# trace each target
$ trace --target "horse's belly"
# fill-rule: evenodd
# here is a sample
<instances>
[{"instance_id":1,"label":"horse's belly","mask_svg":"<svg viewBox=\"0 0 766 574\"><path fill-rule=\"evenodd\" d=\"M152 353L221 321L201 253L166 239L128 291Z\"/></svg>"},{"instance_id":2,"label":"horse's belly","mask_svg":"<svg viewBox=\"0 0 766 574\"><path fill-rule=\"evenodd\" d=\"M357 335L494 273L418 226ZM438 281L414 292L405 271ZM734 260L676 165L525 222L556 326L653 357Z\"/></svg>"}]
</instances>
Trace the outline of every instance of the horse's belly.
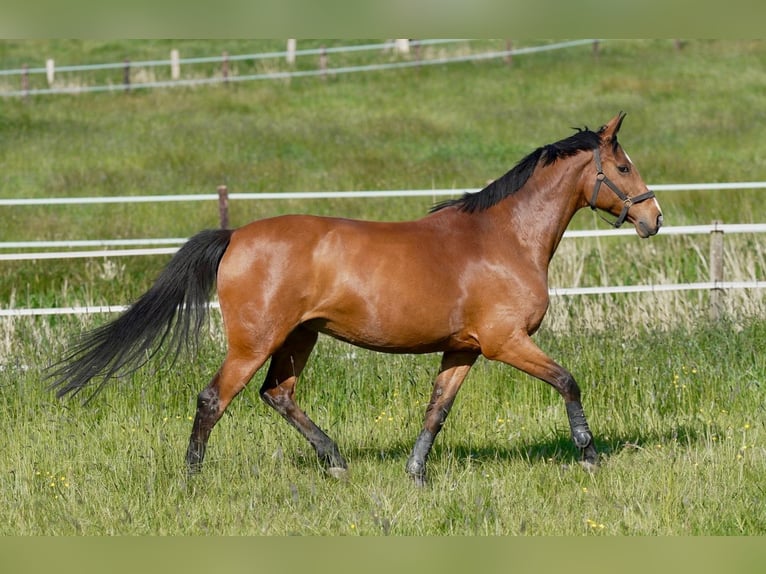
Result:
<instances>
[{"instance_id":1,"label":"horse's belly","mask_svg":"<svg viewBox=\"0 0 766 574\"><path fill-rule=\"evenodd\" d=\"M339 320L339 318L319 318L308 321L305 325L317 331L357 346L381 352L398 353L419 353L440 352L452 350L461 350L478 349L478 346L470 335L449 328L447 324L442 325L437 322L409 321L397 321L390 318L376 321L352 320Z\"/></svg>"}]
</instances>

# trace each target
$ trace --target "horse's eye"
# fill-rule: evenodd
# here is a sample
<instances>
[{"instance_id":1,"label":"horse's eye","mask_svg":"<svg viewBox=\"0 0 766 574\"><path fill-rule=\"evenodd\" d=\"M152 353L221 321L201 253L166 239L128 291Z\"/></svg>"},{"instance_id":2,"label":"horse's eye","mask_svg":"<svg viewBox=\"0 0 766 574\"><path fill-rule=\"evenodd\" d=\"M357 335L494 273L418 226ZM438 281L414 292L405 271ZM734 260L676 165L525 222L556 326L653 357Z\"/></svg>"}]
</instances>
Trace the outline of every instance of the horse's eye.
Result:
<instances>
[{"instance_id":1,"label":"horse's eye","mask_svg":"<svg viewBox=\"0 0 766 574\"><path fill-rule=\"evenodd\" d=\"M624 173L629 173L630 169L631 168L627 165L619 165L618 167L618 171L621 173L626 174Z\"/></svg>"}]
</instances>

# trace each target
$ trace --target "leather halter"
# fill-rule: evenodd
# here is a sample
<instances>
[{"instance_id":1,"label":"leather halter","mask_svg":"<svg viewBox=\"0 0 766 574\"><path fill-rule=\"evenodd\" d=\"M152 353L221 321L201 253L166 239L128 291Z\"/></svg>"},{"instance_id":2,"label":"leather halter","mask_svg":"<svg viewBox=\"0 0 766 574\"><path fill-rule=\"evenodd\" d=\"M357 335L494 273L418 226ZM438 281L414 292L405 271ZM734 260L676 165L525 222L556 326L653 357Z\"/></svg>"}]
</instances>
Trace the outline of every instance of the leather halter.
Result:
<instances>
[{"instance_id":1,"label":"leather halter","mask_svg":"<svg viewBox=\"0 0 766 574\"><path fill-rule=\"evenodd\" d=\"M596 180L591 198L589 204L592 210L596 211L596 200L602 183L606 184L618 197L623 203L622 211L615 222L612 222L600 215L601 219L618 229L625 221L631 206L656 196L651 190L634 197L630 197L624 194L603 172L599 151L597 147L594 151L594 159L596 164L597 172Z\"/></svg>"}]
</instances>

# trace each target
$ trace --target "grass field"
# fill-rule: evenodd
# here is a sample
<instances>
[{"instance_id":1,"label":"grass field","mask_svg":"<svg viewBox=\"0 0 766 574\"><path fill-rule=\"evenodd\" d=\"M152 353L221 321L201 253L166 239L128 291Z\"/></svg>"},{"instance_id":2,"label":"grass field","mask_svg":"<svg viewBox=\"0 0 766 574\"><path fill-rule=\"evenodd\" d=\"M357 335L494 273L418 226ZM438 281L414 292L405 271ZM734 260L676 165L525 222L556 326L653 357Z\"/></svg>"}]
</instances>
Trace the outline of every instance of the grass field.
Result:
<instances>
[{"instance_id":1,"label":"grass field","mask_svg":"<svg viewBox=\"0 0 766 574\"><path fill-rule=\"evenodd\" d=\"M237 399L214 432L204 473L188 481L182 464L197 395L219 365L224 347L216 317L199 355L171 366L154 363L115 384L89 404L55 400L41 381L43 370L75 335L107 317L0 320L0 435L7 437L0 458L0 534L543 534L576 535L663 534L766 534L764 295L756 290L726 293L724 318L710 322L706 293L555 298L536 342L574 373L583 390L584 405L605 462L595 475L580 469L570 440L562 401L550 387L510 369L480 360L470 375L429 461L430 486L414 489L402 469L420 425L439 357L378 355L322 338L298 387L298 402L339 444L352 469L347 482L326 478L308 445L257 397L257 381ZM478 187L503 173L533 148L569 135L573 126L599 126L621 109L628 112L620 138L648 184L765 179L766 42L692 41L677 52L670 41L609 41L596 58L588 47L515 58L511 67L501 60L336 77L187 89L4 100L0 106L0 198L212 192L223 182L234 192ZM707 237L653 237L563 241L551 269L552 286L707 281ZM215 204L4 208L0 241L187 236L218 223ZM127 303L147 288L167 258L2 263L0 303L3 307ZM2 42L2 68L43 60L53 50L61 64L167 57L169 42ZM433 203L427 199L239 202L232 205L233 226L263 216L295 211L392 220L419 217ZM660 194L667 225L766 221L761 191ZM726 237L725 278L764 279L766 247L759 235ZM281 49L269 43L226 44L183 43L181 55ZM603 227L588 210L575 217L574 228ZM474 48L503 48L504 42L485 41Z\"/></svg>"}]
</instances>

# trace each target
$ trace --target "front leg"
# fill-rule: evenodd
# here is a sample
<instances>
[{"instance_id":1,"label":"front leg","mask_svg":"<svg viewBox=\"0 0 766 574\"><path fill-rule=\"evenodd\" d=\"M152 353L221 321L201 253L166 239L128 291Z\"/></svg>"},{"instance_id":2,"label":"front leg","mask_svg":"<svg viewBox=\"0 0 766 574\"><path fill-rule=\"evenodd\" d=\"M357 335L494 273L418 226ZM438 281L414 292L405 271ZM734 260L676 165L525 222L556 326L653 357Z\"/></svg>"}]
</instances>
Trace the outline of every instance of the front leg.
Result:
<instances>
[{"instance_id":1,"label":"front leg","mask_svg":"<svg viewBox=\"0 0 766 574\"><path fill-rule=\"evenodd\" d=\"M593 443L593 437L588 425L582 406L579 400L576 400L566 403L566 408L571 431L574 444L580 451L582 455L582 462L586 469L590 469L598 465L598 454Z\"/></svg>"},{"instance_id":2,"label":"front leg","mask_svg":"<svg viewBox=\"0 0 766 574\"><path fill-rule=\"evenodd\" d=\"M598 454L595 448L592 434L589 428L581 403L580 389L571 373L549 358L532 340L526 332L520 332L494 346L487 344L485 354L488 358L505 362L553 386L562 396L565 402L573 441L575 445L581 452L583 465L589 469L598 465Z\"/></svg>"}]
</instances>

